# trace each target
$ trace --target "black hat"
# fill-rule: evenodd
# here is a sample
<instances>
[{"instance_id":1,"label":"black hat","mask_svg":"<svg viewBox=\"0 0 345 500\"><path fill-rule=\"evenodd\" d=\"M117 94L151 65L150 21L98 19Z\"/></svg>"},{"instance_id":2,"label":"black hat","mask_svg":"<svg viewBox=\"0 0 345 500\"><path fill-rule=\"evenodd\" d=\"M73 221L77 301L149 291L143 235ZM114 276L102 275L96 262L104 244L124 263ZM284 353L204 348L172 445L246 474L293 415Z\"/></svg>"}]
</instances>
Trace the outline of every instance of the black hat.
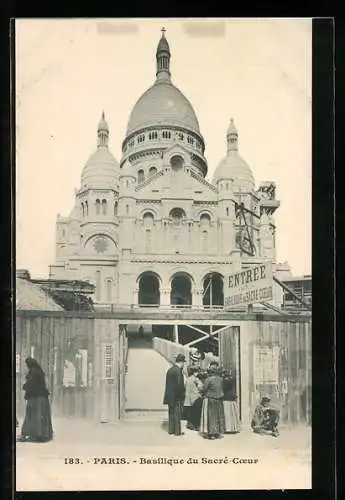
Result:
<instances>
[{"instance_id":1,"label":"black hat","mask_svg":"<svg viewBox=\"0 0 345 500\"><path fill-rule=\"evenodd\" d=\"M176 359L175 358L176 363L181 362L185 362L186 360L185 356L182 354L177 354Z\"/></svg>"},{"instance_id":2,"label":"black hat","mask_svg":"<svg viewBox=\"0 0 345 500\"><path fill-rule=\"evenodd\" d=\"M264 394L262 397L262 401L267 401L267 402L271 401L272 398L271 397L269 394Z\"/></svg>"}]
</instances>

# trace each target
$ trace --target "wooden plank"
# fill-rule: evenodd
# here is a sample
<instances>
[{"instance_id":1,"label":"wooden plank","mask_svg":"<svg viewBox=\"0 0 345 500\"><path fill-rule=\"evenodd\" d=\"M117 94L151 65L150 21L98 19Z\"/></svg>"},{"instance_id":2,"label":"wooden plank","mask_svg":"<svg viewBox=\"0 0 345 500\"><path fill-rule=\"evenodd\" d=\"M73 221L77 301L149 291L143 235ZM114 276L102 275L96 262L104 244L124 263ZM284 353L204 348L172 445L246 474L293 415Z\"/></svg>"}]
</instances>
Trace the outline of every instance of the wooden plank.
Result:
<instances>
[{"instance_id":1,"label":"wooden plank","mask_svg":"<svg viewBox=\"0 0 345 500\"><path fill-rule=\"evenodd\" d=\"M153 311L147 308L123 309L121 308L112 312L108 311L96 312L70 311L35 311L29 310L18 311L17 314L25 317L34 316L38 314L42 317L46 316L67 317L78 317L119 320L121 324L137 324L145 320L148 324L174 324L181 321L190 324L213 324L214 320L218 324L226 324L227 321L258 321L291 322L300 322L311 321L311 315L307 314L284 316L277 314L272 314L265 312L255 312L251 314L246 313L224 312L211 311L201 309L184 311L180 309L178 310L166 310L162 309Z\"/></svg>"},{"instance_id":2,"label":"wooden plank","mask_svg":"<svg viewBox=\"0 0 345 500\"><path fill-rule=\"evenodd\" d=\"M300 343L301 335L300 331L302 324L296 324L294 330L295 328L295 335L296 357L296 392L295 396L296 400L296 419L297 423L301 423L301 389L300 368L300 351L301 347Z\"/></svg>"}]
</instances>

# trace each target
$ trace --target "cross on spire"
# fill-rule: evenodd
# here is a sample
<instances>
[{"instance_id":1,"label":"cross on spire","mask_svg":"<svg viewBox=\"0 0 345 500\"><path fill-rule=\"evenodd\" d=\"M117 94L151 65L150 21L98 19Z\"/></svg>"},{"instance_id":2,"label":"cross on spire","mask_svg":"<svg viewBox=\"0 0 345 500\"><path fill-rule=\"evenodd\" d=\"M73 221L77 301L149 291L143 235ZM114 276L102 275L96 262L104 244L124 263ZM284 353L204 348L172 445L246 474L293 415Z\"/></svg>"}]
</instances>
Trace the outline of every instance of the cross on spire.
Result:
<instances>
[{"instance_id":1,"label":"cross on spire","mask_svg":"<svg viewBox=\"0 0 345 500\"><path fill-rule=\"evenodd\" d=\"M161 31L163 36L164 36L166 31L165 27L162 27Z\"/></svg>"}]
</instances>

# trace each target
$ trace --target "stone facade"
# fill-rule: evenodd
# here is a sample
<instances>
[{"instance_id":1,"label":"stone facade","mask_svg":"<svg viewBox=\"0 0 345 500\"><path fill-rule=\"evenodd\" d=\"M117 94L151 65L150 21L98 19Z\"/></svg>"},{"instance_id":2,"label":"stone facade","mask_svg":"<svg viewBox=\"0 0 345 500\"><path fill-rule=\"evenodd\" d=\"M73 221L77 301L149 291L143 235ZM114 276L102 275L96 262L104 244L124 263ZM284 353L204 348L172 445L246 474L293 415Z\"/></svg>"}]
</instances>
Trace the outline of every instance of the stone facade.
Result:
<instances>
[{"instance_id":1,"label":"stone facade","mask_svg":"<svg viewBox=\"0 0 345 500\"><path fill-rule=\"evenodd\" d=\"M141 97L131 112L126 136L122 144L122 157L119 164L108 149L109 128L103 114L98 127L98 146L82 172L80 189L75 192L75 205L69 217L58 216L56 226L56 261L50 268L50 277L57 279L77 279L89 281L96 286L96 302L125 305L136 304L180 304L200 306L204 303L221 305L222 278L234 270L242 269L269 259L275 263L275 226L273 215L279 204L275 197L275 186L273 182L262 183L257 189L250 166L238 154L238 134L232 118L227 133L227 153L216 168L212 182L206 180L208 166L204 155L205 145L194 110L188 100L171 82L169 46L163 32L156 54L157 63L156 82ZM211 297L213 286L215 300Z\"/></svg>"}]
</instances>

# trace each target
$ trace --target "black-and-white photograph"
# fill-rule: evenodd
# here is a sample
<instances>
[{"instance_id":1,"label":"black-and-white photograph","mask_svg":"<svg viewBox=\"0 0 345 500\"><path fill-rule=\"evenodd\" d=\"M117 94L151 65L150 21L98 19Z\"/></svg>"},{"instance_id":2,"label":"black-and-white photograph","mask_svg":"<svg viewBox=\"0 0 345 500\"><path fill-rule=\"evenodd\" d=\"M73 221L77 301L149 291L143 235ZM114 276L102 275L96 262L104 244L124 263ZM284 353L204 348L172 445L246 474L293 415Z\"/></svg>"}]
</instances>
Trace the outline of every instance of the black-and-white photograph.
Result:
<instances>
[{"instance_id":1,"label":"black-and-white photograph","mask_svg":"<svg viewBox=\"0 0 345 500\"><path fill-rule=\"evenodd\" d=\"M15 327L16 409L16 491L63 491L311 489L312 370L311 179L312 75L312 20L307 18L134 19L45 19L17 19L15 23L16 143L16 321Z\"/></svg>"}]
</instances>

